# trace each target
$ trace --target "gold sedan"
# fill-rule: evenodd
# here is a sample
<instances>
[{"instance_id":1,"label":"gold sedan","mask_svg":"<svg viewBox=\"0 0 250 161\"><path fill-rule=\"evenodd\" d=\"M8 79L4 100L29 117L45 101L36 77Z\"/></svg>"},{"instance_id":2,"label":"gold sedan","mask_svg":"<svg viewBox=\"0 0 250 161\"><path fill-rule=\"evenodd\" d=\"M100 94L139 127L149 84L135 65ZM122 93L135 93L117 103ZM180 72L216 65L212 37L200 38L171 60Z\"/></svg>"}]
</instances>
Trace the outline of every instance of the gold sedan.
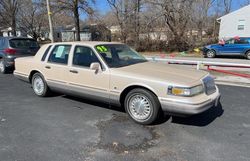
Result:
<instances>
[{"instance_id":1,"label":"gold sedan","mask_svg":"<svg viewBox=\"0 0 250 161\"><path fill-rule=\"evenodd\" d=\"M149 62L142 56L126 45L121 43L105 42L67 42L63 43L53 43L42 46L38 52L34 57L16 58L14 76L31 83L34 91L36 95L44 97L49 95L51 91L55 91L70 95L74 95L105 102L123 107L131 118L136 122L142 124L151 124L156 120L161 112L166 112L172 115L192 115L204 112L210 108L218 105L220 96L219 90L215 84L213 79L207 72L179 67L173 67L169 65L155 62Z\"/></svg>"}]
</instances>

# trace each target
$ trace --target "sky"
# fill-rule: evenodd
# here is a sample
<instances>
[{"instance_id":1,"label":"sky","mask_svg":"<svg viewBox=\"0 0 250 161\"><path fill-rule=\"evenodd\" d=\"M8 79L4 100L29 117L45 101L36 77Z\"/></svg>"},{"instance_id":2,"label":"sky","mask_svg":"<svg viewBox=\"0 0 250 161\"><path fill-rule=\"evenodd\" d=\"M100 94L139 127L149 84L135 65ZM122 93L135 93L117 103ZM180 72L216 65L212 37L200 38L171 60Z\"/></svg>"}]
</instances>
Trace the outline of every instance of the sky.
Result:
<instances>
[{"instance_id":1,"label":"sky","mask_svg":"<svg viewBox=\"0 0 250 161\"><path fill-rule=\"evenodd\" d=\"M107 12L111 10L109 5L107 1L108 0L95 0L96 2L95 7L101 14L105 14ZM248 0L232 0L232 11L234 11L242 7L242 5ZM85 18L85 16L80 16L83 18Z\"/></svg>"}]
</instances>

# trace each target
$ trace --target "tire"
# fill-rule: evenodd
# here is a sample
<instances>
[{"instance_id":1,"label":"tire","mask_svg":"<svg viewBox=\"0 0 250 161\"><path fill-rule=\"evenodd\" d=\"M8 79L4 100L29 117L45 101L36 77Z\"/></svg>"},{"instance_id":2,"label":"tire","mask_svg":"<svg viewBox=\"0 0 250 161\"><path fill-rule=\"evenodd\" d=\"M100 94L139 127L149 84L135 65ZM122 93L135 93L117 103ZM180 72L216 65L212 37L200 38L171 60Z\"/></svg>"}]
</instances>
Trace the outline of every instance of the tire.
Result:
<instances>
[{"instance_id":1,"label":"tire","mask_svg":"<svg viewBox=\"0 0 250 161\"><path fill-rule=\"evenodd\" d=\"M215 58L216 54L217 53L213 50L208 50L206 53L206 57L209 58Z\"/></svg>"},{"instance_id":2,"label":"tire","mask_svg":"<svg viewBox=\"0 0 250 161\"><path fill-rule=\"evenodd\" d=\"M39 73L35 73L32 77L32 87L35 94L40 97L45 97L50 95L51 93L49 88L43 76L41 76L43 75Z\"/></svg>"},{"instance_id":3,"label":"tire","mask_svg":"<svg viewBox=\"0 0 250 161\"><path fill-rule=\"evenodd\" d=\"M151 92L150 91L139 88L137 88L130 91L125 98L125 100L124 104L126 112L127 112L131 119L137 123L144 125L149 125L153 123L158 119L160 112L160 104L157 97ZM144 108L140 108L143 107L143 103L144 104Z\"/></svg>"},{"instance_id":4,"label":"tire","mask_svg":"<svg viewBox=\"0 0 250 161\"><path fill-rule=\"evenodd\" d=\"M0 73L5 74L7 73L7 69L4 63L4 60L2 58L0 61Z\"/></svg>"},{"instance_id":5,"label":"tire","mask_svg":"<svg viewBox=\"0 0 250 161\"><path fill-rule=\"evenodd\" d=\"M247 51L246 54L246 59L250 60L250 51Z\"/></svg>"}]
</instances>

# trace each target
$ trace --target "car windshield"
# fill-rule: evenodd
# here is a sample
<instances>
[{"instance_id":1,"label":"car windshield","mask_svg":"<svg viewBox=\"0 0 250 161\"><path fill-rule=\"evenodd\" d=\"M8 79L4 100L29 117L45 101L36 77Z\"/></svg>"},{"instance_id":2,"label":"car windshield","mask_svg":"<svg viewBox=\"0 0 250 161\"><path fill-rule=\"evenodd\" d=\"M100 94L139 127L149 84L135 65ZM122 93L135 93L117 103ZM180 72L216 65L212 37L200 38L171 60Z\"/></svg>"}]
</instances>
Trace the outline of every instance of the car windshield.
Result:
<instances>
[{"instance_id":1,"label":"car windshield","mask_svg":"<svg viewBox=\"0 0 250 161\"><path fill-rule=\"evenodd\" d=\"M39 47L39 45L35 40L29 39L11 39L10 42L10 47L15 48L22 49L37 48Z\"/></svg>"},{"instance_id":2,"label":"car windshield","mask_svg":"<svg viewBox=\"0 0 250 161\"><path fill-rule=\"evenodd\" d=\"M139 63L142 63L147 61L145 58L135 51L126 45L122 44L108 44L103 45L99 45L95 46L95 48L97 51L106 62L110 68L117 68L131 65Z\"/></svg>"}]
</instances>

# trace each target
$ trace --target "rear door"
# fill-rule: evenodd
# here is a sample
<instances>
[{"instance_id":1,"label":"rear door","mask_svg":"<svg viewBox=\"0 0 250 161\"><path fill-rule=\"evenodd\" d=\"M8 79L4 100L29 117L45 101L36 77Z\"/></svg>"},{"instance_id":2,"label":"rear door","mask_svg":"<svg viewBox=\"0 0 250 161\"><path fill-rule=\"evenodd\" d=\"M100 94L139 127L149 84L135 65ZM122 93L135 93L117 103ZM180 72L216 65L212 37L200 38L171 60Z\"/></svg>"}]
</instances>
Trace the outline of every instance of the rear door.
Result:
<instances>
[{"instance_id":1,"label":"rear door","mask_svg":"<svg viewBox=\"0 0 250 161\"><path fill-rule=\"evenodd\" d=\"M224 55L233 55L234 53L233 49L234 47L234 39L231 39L227 41L226 42L224 45L220 45L218 46L218 50L219 54Z\"/></svg>"},{"instance_id":2,"label":"rear door","mask_svg":"<svg viewBox=\"0 0 250 161\"><path fill-rule=\"evenodd\" d=\"M15 52L15 56L18 57L30 56L34 56L39 49L40 48L38 42L36 40L27 38L12 38L14 39L10 39L8 43L9 48L14 50Z\"/></svg>"},{"instance_id":3,"label":"rear door","mask_svg":"<svg viewBox=\"0 0 250 161\"><path fill-rule=\"evenodd\" d=\"M68 65L68 60L71 49L71 45L63 44L59 45L55 45L50 53L49 57L48 58L47 63L43 63L43 68L42 66L44 72L43 73L46 80L49 86L52 87L59 89L65 88L67 84L67 79L66 81L67 75L68 70L69 72Z\"/></svg>"}]
</instances>

